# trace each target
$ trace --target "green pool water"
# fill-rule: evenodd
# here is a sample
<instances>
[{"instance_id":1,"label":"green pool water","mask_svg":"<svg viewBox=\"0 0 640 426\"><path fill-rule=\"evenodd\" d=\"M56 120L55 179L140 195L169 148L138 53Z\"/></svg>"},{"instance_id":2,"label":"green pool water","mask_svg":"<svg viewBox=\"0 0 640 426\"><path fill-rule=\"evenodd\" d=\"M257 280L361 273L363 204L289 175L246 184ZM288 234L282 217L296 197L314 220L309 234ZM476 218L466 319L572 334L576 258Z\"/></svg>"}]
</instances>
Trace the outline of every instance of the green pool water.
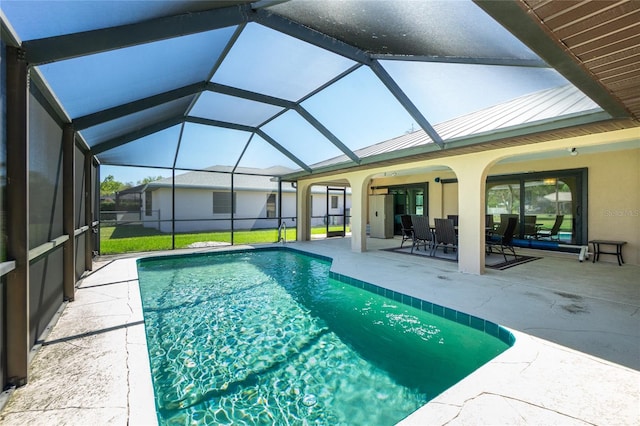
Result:
<instances>
[{"instance_id":1,"label":"green pool water","mask_svg":"<svg viewBox=\"0 0 640 426\"><path fill-rule=\"evenodd\" d=\"M295 251L275 249L199 255L161 257L139 260L138 267L147 341L159 423L163 425L185 424L282 425L393 425L509 347L502 340L476 329L328 277L331 262Z\"/></svg>"}]
</instances>

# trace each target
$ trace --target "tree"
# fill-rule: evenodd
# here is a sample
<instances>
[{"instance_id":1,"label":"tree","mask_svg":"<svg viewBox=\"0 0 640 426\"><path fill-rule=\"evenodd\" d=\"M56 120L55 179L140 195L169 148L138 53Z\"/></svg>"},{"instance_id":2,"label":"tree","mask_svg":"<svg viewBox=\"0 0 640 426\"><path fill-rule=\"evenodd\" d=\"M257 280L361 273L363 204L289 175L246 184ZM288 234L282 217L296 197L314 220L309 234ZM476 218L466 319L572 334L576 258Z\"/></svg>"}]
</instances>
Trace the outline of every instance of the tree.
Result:
<instances>
[{"instance_id":1,"label":"tree","mask_svg":"<svg viewBox=\"0 0 640 426\"><path fill-rule=\"evenodd\" d=\"M146 177L140 181L138 181L138 185L145 184L162 179L164 178L161 176L153 177L155 176L149 176L147 177Z\"/></svg>"},{"instance_id":2,"label":"tree","mask_svg":"<svg viewBox=\"0 0 640 426\"><path fill-rule=\"evenodd\" d=\"M121 182L116 181L113 175L109 175L100 183L100 192L101 196L110 195L120 191L129 187Z\"/></svg>"}]
</instances>

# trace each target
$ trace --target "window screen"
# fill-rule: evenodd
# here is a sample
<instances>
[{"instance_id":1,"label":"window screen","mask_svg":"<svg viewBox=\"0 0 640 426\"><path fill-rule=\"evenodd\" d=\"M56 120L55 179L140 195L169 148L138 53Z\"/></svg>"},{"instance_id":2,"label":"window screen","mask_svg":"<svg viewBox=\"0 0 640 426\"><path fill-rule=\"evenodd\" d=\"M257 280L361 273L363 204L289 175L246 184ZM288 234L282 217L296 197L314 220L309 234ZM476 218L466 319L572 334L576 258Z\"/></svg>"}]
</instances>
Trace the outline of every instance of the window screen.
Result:
<instances>
[{"instance_id":1,"label":"window screen","mask_svg":"<svg viewBox=\"0 0 640 426\"><path fill-rule=\"evenodd\" d=\"M233 211L235 215L235 208L232 209L232 206L235 207L236 195L235 191L233 194L233 202L229 192L225 191L214 191L213 194L213 214L229 214Z\"/></svg>"},{"instance_id":2,"label":"window screen","mask_svg":"<svg viewBox=\"0 0 640 426\"><path fill-rule=\"evenodd\" d=\"M146 192L145 190L145 215L148 216L152 216L152 208L153 204L152 199L152 191L147 190Z\"/></svg>"},{"instance_id":3,"label":"window screen","mask_svg":"<svg viewBox=\"0 0 640 426\"><path fill-rule=\"evenodd\" d=\"M267 218L275 218L276 216L276 193L272 193L267 196L266 210L266 214Z\"/></svg>"}]
</instances>

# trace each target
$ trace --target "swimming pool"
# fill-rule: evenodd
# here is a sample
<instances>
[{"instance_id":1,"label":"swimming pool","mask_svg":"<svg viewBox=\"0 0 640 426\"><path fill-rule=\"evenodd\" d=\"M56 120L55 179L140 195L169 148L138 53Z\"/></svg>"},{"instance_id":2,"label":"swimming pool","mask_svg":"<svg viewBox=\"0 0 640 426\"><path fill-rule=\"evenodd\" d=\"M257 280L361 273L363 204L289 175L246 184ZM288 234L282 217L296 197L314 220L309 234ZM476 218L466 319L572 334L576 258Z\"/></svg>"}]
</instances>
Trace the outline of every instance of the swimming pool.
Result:
<instances>
[{"instance_id":1,"label":"swimming pool","mask_svg":"<svg viewBox=\"0 0 640 426\"><path fill-rule=\"evenodd\" d=\"M394 424L510 346L514 339L509 332L493 323L450 309L330 272L330 260L285 248L148 258L137 261L156 407L160 424L346 424L389 425Z\"/></svg>"}]
</instances>

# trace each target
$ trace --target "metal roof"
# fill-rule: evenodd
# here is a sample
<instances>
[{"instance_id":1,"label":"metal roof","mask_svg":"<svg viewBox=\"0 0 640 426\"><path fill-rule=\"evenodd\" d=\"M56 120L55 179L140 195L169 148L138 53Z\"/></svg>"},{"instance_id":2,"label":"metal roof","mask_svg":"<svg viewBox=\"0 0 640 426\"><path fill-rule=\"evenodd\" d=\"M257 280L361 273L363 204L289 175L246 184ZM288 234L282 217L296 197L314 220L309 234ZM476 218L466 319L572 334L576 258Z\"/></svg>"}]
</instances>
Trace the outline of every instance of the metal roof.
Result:
<instances>
[{"instance_id":1,"label":"metal roof","mask_svg":"<svg viewBox=\"0 0 640 426\"><path fill-rule=\"evenodd\" d=\"M175 175L175 188L216 190L223 191L229 191L231 184L231 174L225 174L200 171L194 171ZM244 176L240 179L234 181L234 191L246 191L277 192L277 182L273 182L270 176L260 176L256 175ZM162 188L172 189L172 177L148 183L143 190L154 190ZM282 188L286 192L295 192L294 188Z\"/></svg>"},{"instance_id":2,"label":"metal roof","mask_svg":"<svg viewBox=\"0 0 640 426\"><path fill-rule=\"evenodd\" d=\"M498 135L501 129L508 129L534 123L543 123L548 120L555 120L557 116L571 116L575 114L581 115L590 111L594 114L601 115L602 111L596 104L573 86L568 85L561 87L549 89L527 95L435 125L434 129L445 139L454 141L471 135L494 134ZM422 130L417 130L377 144L354 151L361 159L429 144L433 144L433 140ZM341 156L311 166L315 169L346 162L348 158Z\"/></svg>"},{"instance_id":3,"label":"metal roof","mask_svg":"<svg viewBox=\"0 0 640 426\"><path fill-rule=\"evenodd\" d=\"M232 170L233 168L216 166L204 171L192 171L175 175L175 188L218 190L229 191L231 186L232 172L234 181L233 191L275 192L278 188L278 182L271 177L294 172L293 170L280 168L273 170L267 170L247 168ZM120 194L132 192L141 192L163 188L172 188L174 184L174 178L166 178L154 181L121 191ZM295 186L285 183L282 187L282 192L296 192ZM326 194L326 189L312 187L312 193Z\"/></svg>"},{"instance_id":4,"label":"metal roof","mask_svg":"<svg viewBox=\"0 0 640 426\"><path fill-rule=\"evenodd\" d=\"M2 41L21 48L32 69L33 88L41 93L62 122L69 122L101 164L203 170L220 163L237 172L242 168L261 169L264 175L297 168L299 176L315 172L341 158L344 167L356 167L394 149L394 157L446 150L504 138L498 130L511 129L510 137L523 137L571 128L577 124L616 122L615 126L637 126L638 24L638 2L426 1L357 0L313 2L301 0L277 1L55 1L1 1ZM625 53L636 59L620 59L620 67L605 67L603 61ZM420 130L414 135L397 137L412 128ZM594 26L593 15L604 23Z\"/></svg>"},{"instance_id":5,"label":"metal roof","mask_svg":"<svg viewBox=\"0 0 640 426\"><path fill-rule=\"evenodd\" d=\"M218 166L209 168L205 171L192 171L175 175L175 188L203 189L215 189L228 191L231 185L233 167ZM280 175L293 172L292 169L281 168L270 170L254 169L245 168L234 171L242 176L234 176L234 190L255 191L276 191L278 183L273 181L271 176ZM166 178L150 182L140 192L147 189L152 190L160 188L172 188L174 182L174 178ZM283 187L283 191L288 192L295 192L295 189L290 187Z\"/></svg>"}]
</instances>

